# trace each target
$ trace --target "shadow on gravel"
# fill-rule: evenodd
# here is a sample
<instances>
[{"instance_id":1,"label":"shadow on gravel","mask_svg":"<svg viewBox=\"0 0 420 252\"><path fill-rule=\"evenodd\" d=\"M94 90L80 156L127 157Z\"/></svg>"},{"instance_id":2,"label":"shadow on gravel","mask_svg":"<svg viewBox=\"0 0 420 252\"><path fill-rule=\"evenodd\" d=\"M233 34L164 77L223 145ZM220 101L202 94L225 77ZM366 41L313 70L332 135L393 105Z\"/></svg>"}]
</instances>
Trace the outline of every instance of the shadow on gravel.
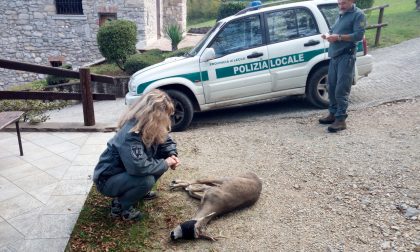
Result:
<instances>
[{"instance_id":1,"label":"shadow on gravel","mask_svg":"<svg viewBox=\"0 0 420 252\"><path fill-rule=\"evenodd\" d=\"M295 96L285 97L255 104L238 106L230 108L221 109L204 112L196 113L191 124L190 129L195 129L213 125L226 124L247 121L256 121L261 120L265 117L270 116L274 116L282 118L301 116L308 113L315 113L323 110L315 107L308 103L303 97Z\"/></svg>"}]
</instances>

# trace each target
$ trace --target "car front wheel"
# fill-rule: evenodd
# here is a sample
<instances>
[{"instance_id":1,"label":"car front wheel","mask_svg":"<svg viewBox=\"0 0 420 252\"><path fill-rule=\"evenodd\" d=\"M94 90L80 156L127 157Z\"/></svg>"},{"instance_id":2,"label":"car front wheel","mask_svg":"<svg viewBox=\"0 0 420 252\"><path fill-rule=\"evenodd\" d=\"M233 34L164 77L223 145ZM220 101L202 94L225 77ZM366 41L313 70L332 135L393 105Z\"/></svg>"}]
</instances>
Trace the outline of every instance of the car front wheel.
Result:
<instances>
[{"instance_id":1,"label":"car front wheel","mask_svg":"<svg viewBox=\"0 0 420 252\"><path fill-rule=\"evenodd\" d=\"M193 106L189 98L183 93L177 90L165 90L166 93L170 96L172 100L174 105L175 111L173 116L171 116L172 126L171 125L172 131L182 131L186 129L190 124L192 120L194 111Z\"/></svg>"},{"instance_id":2,"label":"car front wheel","mask_svg":"<svg viewBox=\"0 0 420 252\"><path fill-rule=\"evenodd\" d=\"M312 74L309 80L306 91L306 96L309 102L315 106L321 108L328 108L329 103L327 79L328 73L328 65L319 68Z\"/></svg>"}]
</instances>

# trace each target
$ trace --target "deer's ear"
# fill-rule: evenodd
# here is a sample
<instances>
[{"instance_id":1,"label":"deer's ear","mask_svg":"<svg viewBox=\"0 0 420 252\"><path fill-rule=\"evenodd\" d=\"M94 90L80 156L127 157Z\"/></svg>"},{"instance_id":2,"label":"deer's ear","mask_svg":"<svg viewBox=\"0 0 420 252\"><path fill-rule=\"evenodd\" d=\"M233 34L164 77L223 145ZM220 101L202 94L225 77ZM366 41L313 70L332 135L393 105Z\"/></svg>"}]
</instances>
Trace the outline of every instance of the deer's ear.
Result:
<instances>
[{"instance_id":1,"label":"deer's ear","mask_svg":"<svg viewBox=\"0 0 420 252\"><path fill-rule=\"evenodd\" d=\"M204 239L212 241L217 241L217 239L203 232L200 232L198 239L199 238Z\"/></svg>"},{"instance_id":2,"label":"deer's ear","mask_svg":"<svg viewBox=\"0 0 420 252\"><path fill-rule=\"evenodd\" d=\"M194 227L194 238L196 239L200 238L201 232L197 226L196 224Z\"/></svg>"},{"instance_id":3,"label":"deer's ear","mask_svg":"<svg viewBox=\"0 0 420 252\"><path fill-rule=\"evenodd\" d=\"M210 217L216 214L216 212L213 212L203 217L197 219L197 222L201 222L202 221L206 218Z\"/></svg>"}]
</instances>

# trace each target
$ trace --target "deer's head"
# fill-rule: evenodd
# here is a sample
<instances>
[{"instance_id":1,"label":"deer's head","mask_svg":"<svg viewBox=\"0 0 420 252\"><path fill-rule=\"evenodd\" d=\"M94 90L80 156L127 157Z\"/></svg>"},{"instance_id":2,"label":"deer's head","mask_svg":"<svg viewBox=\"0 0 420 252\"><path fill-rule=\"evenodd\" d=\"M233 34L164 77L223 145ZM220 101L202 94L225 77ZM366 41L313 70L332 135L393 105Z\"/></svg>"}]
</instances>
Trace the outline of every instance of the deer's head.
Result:
<instances>
[{"instance_id":1,"label":"deer's head","mask_svg":"<svg viewBox=\"0 0 420 252\"><path fill-rule=\"evenodd\" d=\"M197 220L189 220L182 223L175 228L170 234L171 240L184 239L196 239L200 238L215 241L216 239L206 234L203 230L206 222L202 222L207 218L210 218L216 214L214 212L204 217Z\"/></svg>"},{"instance_id":2,"label":"deer's head","mask_svg":"<svg viewBox=\"0 0 420 252\"><path fill-rule=\"evenodd\" d=\"M179 225L172 231L170 235L172 240L183 239L194 239L199 238L198 232L198 228L196 228L197 220L189 220L185 222L184 222Z\"/></svg>"}]
</instances>

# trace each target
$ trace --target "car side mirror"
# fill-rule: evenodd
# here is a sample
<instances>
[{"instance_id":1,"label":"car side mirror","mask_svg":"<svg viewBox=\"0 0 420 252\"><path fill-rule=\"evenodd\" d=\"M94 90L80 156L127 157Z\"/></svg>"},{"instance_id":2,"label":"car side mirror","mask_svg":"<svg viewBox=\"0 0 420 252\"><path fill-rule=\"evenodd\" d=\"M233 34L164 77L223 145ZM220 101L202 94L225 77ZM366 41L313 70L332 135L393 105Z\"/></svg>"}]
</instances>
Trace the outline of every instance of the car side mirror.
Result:
<instances>
[{"instance_id":1,"label":"car side mirror","mask_svg":"<svg viewBox=\"0 0 420 252\"><path fill-rule=\"evenodd\" d=\"M216 58L215 52L213 48L206 48L201 56L200 61L201 62L206 62L208 61Z\"/></svg>"}]
</instances>

